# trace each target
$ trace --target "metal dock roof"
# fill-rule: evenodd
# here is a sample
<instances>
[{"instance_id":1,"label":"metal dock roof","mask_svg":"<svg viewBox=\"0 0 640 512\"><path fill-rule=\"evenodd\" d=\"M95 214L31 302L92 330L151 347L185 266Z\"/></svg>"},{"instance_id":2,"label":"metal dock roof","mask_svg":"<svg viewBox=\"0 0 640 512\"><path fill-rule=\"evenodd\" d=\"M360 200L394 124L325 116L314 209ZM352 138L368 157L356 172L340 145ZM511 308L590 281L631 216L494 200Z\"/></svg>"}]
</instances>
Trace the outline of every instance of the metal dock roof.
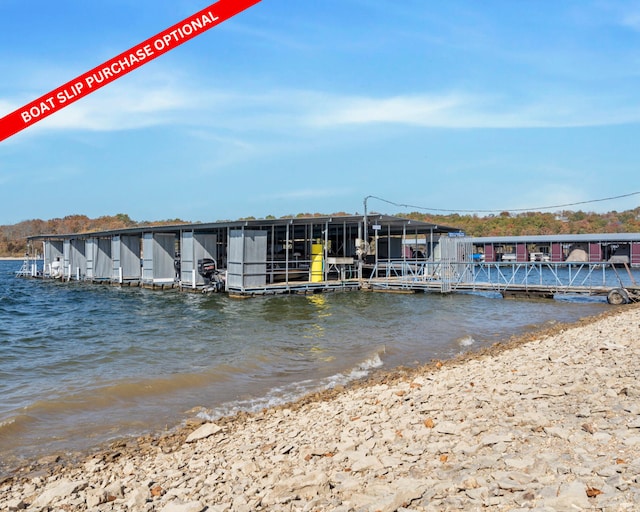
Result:
<instances>
[{"instance_id":1,"label":"metal dock roof","mask_svg":"<svg viewBox=\"0 0 640 512\"><path fill-rule=\"evenodd\" d=\"M167 233L187 231L205 232L209 230L223 229L227 228L236 229L244 228L255 229L292 225L297 226L327 224L343 224L356 225L362 223L364 218L362 215L334 215L330 216L304 217L291 217L275 219L254 219L230 221L222 221L206 223L192 223L168 225L145 226L79 233L55 234L40 234L27 237L29 241L73 238L77 239L118 235L133 235L145 233ZM392 234L401 235L405 229L410 227L422 232L430 230L440 233L459 232L459 228L434 224L416 220L381 214L368 214L366 219L370 230L374 224L382 224Z\"/></svg>"}]
</instances>

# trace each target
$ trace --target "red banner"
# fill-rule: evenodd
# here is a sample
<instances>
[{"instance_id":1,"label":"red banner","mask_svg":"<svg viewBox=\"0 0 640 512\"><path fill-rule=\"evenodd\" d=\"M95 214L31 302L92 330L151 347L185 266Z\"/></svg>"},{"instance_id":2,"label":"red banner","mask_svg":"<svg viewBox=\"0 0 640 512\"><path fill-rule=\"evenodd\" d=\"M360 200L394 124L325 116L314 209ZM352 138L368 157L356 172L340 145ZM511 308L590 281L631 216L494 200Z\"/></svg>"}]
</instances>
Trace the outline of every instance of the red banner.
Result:
<instances>
[{"instance_id":1,"label":"red banner","mask_svg":"<svg viewBox=\"0 0 640 512\"><path fill-rule=\"evenodd\" d=\"M141 66L254 5L262 0L220 0L215 3L100 65L19 109L0 119L0 141L4 140L20 131Z\"/></svg>"}]
</instances>

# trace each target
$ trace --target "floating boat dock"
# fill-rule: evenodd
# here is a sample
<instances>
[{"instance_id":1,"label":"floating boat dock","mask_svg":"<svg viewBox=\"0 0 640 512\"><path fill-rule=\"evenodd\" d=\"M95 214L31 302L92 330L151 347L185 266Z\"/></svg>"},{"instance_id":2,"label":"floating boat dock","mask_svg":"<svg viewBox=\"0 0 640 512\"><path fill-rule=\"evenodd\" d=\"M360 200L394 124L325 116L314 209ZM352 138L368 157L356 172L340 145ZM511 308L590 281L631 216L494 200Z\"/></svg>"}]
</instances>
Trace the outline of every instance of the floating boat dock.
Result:
<instances>
[{"instance_id":1,"label":"floating boat dock","mask_svg":"<svg viewBox=\"0 0 640 512\"><path fill-rule=\"evenodd\" d=\"M349 215L291 218L143 227L79 234L46 234L30 237L31 254L18 274L27 277L199 292L224 292L235 298L284 294L305 294L364 289L401 293L428 292L451 293L460 292L497 293L505 297L551 298L560 294L609 295L616 289L624 302L634 301L639 296L640 234L568 235L544 237L467 238L459 229L392 216L375 214L367 216Z\"/></svg>"},{"instance_id":2,"label":"floating boat dock","mask_svg":"<svg viewBox=\"0 0 640 512\"><path fill-rule=\"evenodd\" d=\"M602 233L600 234L573 234L551 235L483 237L470 238L475 254L486 262L549 262L554 263L577 262L627 264L631 266L640 266L640 242L638 233Z\"/></svg>"},{"instance_id":3,"label":"floating boat dock","mask_svg":"<svg viewBox=\"0 0 640 512\"><path fill-rule=\"evenodd\" d=\"M378 258L395 259L409 250L406 240L421 240L422 258L436 257L439 238L458 231L454 228L383 215L357 216L336 216L306 217L144 227L78 234L44 234L28 238L35 256L35 249L42 253L41 264L31 263L19 273L23 276L144 287L157 289L176 288L187 291L223 291L235 296L266 295L280 293L311 293L347 289L358 289L369 275Z\"/></svg>"}]
</instances>

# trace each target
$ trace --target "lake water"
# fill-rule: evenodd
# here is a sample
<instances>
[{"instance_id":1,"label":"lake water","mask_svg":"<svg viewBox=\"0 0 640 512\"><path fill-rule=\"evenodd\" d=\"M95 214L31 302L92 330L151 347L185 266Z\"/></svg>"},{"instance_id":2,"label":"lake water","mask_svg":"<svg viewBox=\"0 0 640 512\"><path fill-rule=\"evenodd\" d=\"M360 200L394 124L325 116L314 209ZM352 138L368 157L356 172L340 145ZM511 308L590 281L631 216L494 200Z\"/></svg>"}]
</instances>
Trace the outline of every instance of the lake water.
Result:
<instances>
[{"instance_id":1,"label":"lake water","mask_svg":"<svg viewBox=\"0 0 640 512\"><path fill-rule=\"evenodd\" d=\"M161 431L197 414L212 419L241 410L256 410L364 376L375 369L413 366L487 346L510 336L556 322L568 322L596 314L609 307L602 301L516 301L461 294L444 296L437 294L402 295L364 292L346 292L300 296L285 296L239 300L222 295L208 295L14 278L22 262L0 261L0 471L51 452L84 450L113 438Z\"/></svg>"}]
</instances>

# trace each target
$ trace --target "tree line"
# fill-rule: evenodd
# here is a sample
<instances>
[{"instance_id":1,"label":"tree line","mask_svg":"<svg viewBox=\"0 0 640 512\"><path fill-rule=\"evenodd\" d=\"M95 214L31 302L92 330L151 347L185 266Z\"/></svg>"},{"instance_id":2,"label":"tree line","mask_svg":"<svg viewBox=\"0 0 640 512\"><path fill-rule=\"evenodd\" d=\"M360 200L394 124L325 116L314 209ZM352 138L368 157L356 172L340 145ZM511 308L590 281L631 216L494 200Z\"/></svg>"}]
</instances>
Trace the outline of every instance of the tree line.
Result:
<instances>
[{"instance_id":1,"label":"tree line","mask_svg":"<svg viewBox=\"0 0 640 512\"><path fill-rule=\"evenodd\" d=\"M37 235L85 233L153 225L181 224L186 222L179 219L173 219L161 221L134 221L126 214L120 213L112 216L103 216L92 219L84 215L71 215L60 218L55 218L47 220L36 219L23 221L12 225L0 225L0 257L15 257L22 256L28 251L27 242L28 237Z\"/></svg>"},{"instance_id":2,"label":"tree line","mask_svg":"<svg viewBox=\"0 0 640 512\"><path fill-rule=\"evenodd\" d=\"M489 215L485 216L452 214L448 215L436 215L414 212L404 216L412 219L459 228L468 235L476 237L538 235L575 234L610 233L640 233L640 206L634 209L621 212L613 211L605 213L598 213L578 211L564 211L552 213L532 212L517 213L503 212L497 215Z\"/></svg>"},{"instance_id":3,"label":"tree line","mask_svg":"<svg viewBox=\"0 0 640 512\"><path fill-rule=\"evenodd\" d=\"M461 229L469 236L505 236L610 233L640 233L640 207L631 210L600 213L577 211L564 211L552 213L531 212L517 213L503 212L499 214L482 216L453 214L445 215L434 215L420 212L402 213L397 216ZM120 213L112 216L104 216L92 219L84 215L74 215L46 220L37 219L24 221L16 224L0 226L0 257L22 257L27 251L27 237L46 234L66 234L83 233L137 227L188 223L180 219L171 219L159 221L134 221L126 214ZM316 217L325 215L306 213L282 217ZM271 214L265 219L276 219Z\"/></svg>"}]
</instances>

